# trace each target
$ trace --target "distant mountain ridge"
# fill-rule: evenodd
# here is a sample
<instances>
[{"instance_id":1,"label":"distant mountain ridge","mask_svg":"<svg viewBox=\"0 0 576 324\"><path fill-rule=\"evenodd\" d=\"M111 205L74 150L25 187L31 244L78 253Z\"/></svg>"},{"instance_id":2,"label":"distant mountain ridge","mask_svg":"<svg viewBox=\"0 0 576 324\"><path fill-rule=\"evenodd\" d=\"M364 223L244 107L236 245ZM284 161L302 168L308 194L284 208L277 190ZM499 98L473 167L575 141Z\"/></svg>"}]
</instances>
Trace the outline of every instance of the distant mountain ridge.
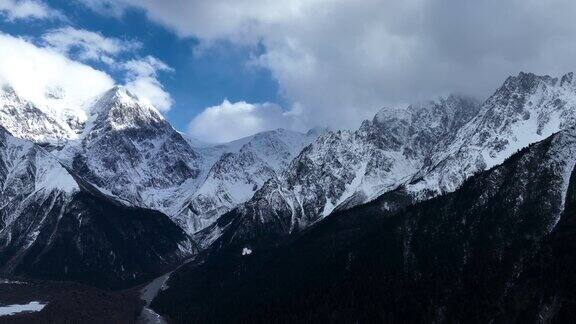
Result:
<instances>
[{"instance_id":1,"label":"distant mountain ridge","mask_svg":"<svg viewBox=\"0 0 576 324\"><path fill-rule=\"evenodd\" d=\"M287 130L280 129L259 133L246 139L239 149L225 148L223 153L215 163L211 166L205 179L186 204L179 217L184 222L196 222L188 225L190 232L196 232L210 225L221 215L251 198L255 191L261 187L267 180L277 178L295 156L305 147L316 139L322 131L313 130L304 134ZM236 146L234 142L231 146Z\"/></svg>"},{"instance_id":2,"label":"distant mountain ridge","mask_svg":"<svg viewBox=\"0 0 576 324\"><path fill-rule=\"evenodd\" d=\"M532 143L542 140L559 131L576 126L576 81L573 73L568 73L559 78L540 76L530 73L521 73L517 76L509 77L499 89L484 103L477 116L458 132L450 144L443 150L439 150L431 157L426 166L414 178L408 189L418 195L421 190L432 191L436 194L455 190L465 180L474 173L501 163L512 154Z\"/></svg>"},{"instance_id":3,"label":"distant mountain ridge","mask_svg":"<svg viewBox=\"0 0 576 324\"><path fill-rule=\"evenodd\" d=\"M0 124L16 136L43 145L64 164L101 190L112 196L136 206L158 210L168 215L190 234L208 225L224 212L251 197L252 188L258 188L283 167L305 146L317 136L318 132L301 133L284 130L269 131L226 144L195 147L191 145L191 141L175 130L154 107L144 103L123 87L117 86L87 102L85 107L66 112L66 118L79 121L73 130L60 115L50 115L47 109L42 110L17 95L11 87L5 86L0 94ZM250 186L248 193L243 190Z\"/></svg>"},{"instance_id":4,"label":"distant mountain ridge","mask_svg":"<svg viewBox=\"0 0 576 324\"><path fill-rule=\"evenodd\" d=\"M576 126L576 83L572 72L558 78L522 73L507 79L499 89L483 103L462 94L413 104L403 109L385 107L355 130L315 130L303 133L280 129L260 133L228 143L216 145L199 144L174 129L156 108L143 102L123 87L115 87L77 107L55 114L56 108L35 106L5 85L0 92L0 126L4 127L0 158L0 178L2 182L0 244L0 271L50 276L62 270L67 261L53 257L52 274L34 272L56 248L54 242L77 241L79 250L61 250L78 270L91 258L108 266L101 269L101 284L116 285L140 281L205 249L212 250L241 246L254 251L312 227L330 215L361 205L376 209L384 215L391 215L410 205L455 191L475 174L500 165L518 150ZM102 255L76 254L95 242L93 235L124 257L112 262ZM126 238L134 234L138 243L146 245L138 262L131 258ZM45 236L51 230L63 241ZM116 234L115 223L121 230L120 239ZM68 227L55 226L64 220ZM162 238L152 244L151 236ZM85 228L81 215L89 220ZM121 221L108 215L126 217ZM162 251L156 258L151 251ZM377 205L364 204L377 201Z\"/></svg>"},{"instance_id":5,"label":"distant mountain ridge","mask_svg":"<svg viewBox=\"0 0 576 324\"><path fill-rule=\"evenodd\" d=\"M550 136L556 132L576 126L576 89L573 72L557 78L521 72L518 76L509 77L499 89L482 104L463 97L454 96L427 104L411 105L406 110L384 109L371 121L365 121L357 131L328 132L304 150L283 173L283 181L269 181L247 202L239 206L210 227L196 235L196 239L213 241L215 237L232 237L242 241L259 240L264 237L273 241L275 237L285 236L309 226L336 210L343 210L390 193L388 203L381 206L395 212L397 208L456 190L467 179L476 173L501 163L520 149Z\"/></svg>"},{"instance_id":6,"label":"distant mountain ridge","mask_svg":"<svg viewBox=\"0 0 576 324\"><path fill-rule=\"evenodd\" d=\"M286 235L305 228L339 209L345 209L371 200L397 187L407 181L423 167L428 157L444 145L446 138L452 138L457 131L476 115L480 105L475 99L460 95L453 95L446 98L411 105L405 109L383 109L370 121L364 121L357 131L333 131L325 133L300 153L282 173L279 178L267 181L251 200L233 210L221 220L195 236L199 241L211 240L228 227L230 221L242 222L241 231L251 233L268 233L272 235Z\"/></svg>"},{"instance_id":7,"label":"distant mountain ridge","mask_svg":"<svg viewBox=\"0 0 576 324\"><path fill-rule=\"evenodd\" d=\"M245 182L251 187L258 187L316 135L279 130L267 132L225 145L192 147L187 139L174 129L155 108L143 103L123 87L115 87L88 102L85 107L70 110L63 114L51 114L49 109L41 109L16 94L12 88L6 86L0 94L0 124L3 128L0 148L2 184L0 228L0 272L6 275L26 275L43 278L73 280L108 287L119 287L142 282L176 265L197 252L197 245L188 236L198 228L188 225L195 223L184 217L199 217L195 224L209 224L228 208L233 207L237 199L249 199L249 195L230 185ZM196 190L207 187L208 179L218 179L225 195L232 198L224 202L212 201L213 214L202 218L204 214L184 214ZM220 166L232 155L231 163L239 165L229 170ZM62 117L79 122L70 126ZM255 165L253 169L245 168L251 163ZM258 167L267 172L259 173ZM75 247L66 247L73 242Z\"/></svg>"}]
</instances>

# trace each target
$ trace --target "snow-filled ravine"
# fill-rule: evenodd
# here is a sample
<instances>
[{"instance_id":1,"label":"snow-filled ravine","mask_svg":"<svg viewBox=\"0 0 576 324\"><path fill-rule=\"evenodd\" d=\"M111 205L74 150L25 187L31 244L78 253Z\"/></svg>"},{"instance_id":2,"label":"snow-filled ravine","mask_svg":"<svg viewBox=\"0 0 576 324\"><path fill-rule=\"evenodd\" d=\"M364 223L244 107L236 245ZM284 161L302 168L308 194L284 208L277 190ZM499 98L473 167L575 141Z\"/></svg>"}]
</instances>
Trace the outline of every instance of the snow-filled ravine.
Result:
<instances>
[{"instance_id":1,"label":"snow-filled ravine","mask_svg":"<svg viewBox=\"0 0 576 324\"><path fill-rule=\"evenodd\" d=\"M0 306L0 316L14 315L15 314L25 312L35 312L40 311L47 305L36 301L32 301L27 304L16 304L10 305Z\"/></svg>"}]
</instances>

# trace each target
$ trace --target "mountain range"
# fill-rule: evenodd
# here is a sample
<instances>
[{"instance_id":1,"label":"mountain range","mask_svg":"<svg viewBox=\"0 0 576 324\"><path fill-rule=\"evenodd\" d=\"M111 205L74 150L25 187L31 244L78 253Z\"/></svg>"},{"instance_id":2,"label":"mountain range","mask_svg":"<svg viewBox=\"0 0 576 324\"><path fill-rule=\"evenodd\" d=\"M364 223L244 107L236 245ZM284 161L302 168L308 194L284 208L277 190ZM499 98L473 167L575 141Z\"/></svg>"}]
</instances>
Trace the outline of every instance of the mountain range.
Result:
<instances>
[{"instance_id":1,"label":"mountain range","mask_svg":"<svg viewBox=\"0 0 576 324\"><path fill-rule=\"evenodd\" d=\"M574 319L572 291L563 284L573 284L575 277L561 271L562 262L574 263L571 253L562 246L571 244L576 154L576 81L572 72L557 78L523 73L510 77L484 102L459 93L399 108L385 108L353 130L314 129L304 133L280 129L263 132L225 144L203 144L174 129L158 110L121 87L115 87L78 105L69 106L64 91L47 90L48 104L38 105L20 96L7 83L0 90L0 273L5 276L47 280L66 280L108 289L130 288L171 272L149 308L173 322L267 321L276 319L306 321L530 321L544 317L559 320ZM545 287L552 280L556 288Z\"/></svg>"}]
</instances>

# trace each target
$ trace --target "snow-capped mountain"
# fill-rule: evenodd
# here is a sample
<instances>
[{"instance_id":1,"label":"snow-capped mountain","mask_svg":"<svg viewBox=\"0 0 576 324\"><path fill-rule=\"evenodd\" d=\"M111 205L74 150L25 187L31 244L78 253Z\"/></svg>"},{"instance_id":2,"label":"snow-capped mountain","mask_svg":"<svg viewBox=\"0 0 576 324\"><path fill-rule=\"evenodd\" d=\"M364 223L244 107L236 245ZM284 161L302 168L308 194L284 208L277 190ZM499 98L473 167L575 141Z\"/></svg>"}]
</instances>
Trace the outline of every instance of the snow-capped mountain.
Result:
<instances>
[{"instance_id":1,"label":"snow-capped mountain","mask_svg":"<svg viewBox=\"0 0 576 324\"><path fill-rule=\"evenodd\" d=\"M179 197L185 196L188 191L194 190L201 174L202 160L198 154L188 143L164 118L154 107L144 104L123 87L115 87L98 98L87 108L88 118L78 140L70 140L64 148L55 154L67 165L89 182L111 194L134 205L158 210L170 214Z\"/></svg>"},{"instance_id":2,"label":"snow-capped mountain","mask_svg":"<svg viewBox=\"0 0 576 324\"><path fill-rule=\"evenodd\" d=\"M288 165L291 159L322 132L312 131L305 134L281 129L261 133L228 143L216 145L200 145L174 129L155 108L141 101L123 87L115 87L95 98L86 101L86 105L76 109L67 109L63 112L45 107L41 109L16 94L8 85L1 94L0 124L6 127L13 135L44 145L65 165L101 191L125 204L158 210L168 215L190 234L209 225L220 215L250 198L256 189ZM57 93L50 96L51 100L58 100L61 96Z\"/></svg>"},{"instance_id":3,"label":"snow-capped mountain","mask_svg":"<svg viewBox=\"0 0 576 324\"><path fill-rule=\"evenodd\" d=\"M217 145L200 144L175 130L155 108L141 101L123 87L114 87L81 107L56 114L46 107L40 108L21 98L10 87L4 87L1 95L0 124L6 128L3 161L5 165L2 200L2 221L5 250L13 254L4 257L6 264L18 264L19 255L27 250L27 242L36 242L35 236L51 227L38 227L45 217L30 216L30 208L45 208L49 213L57 207L73 220L79 212L94 218L104 212L96 208L95 199L114 214L130 214L133 209L159 215L160 228L176 233L177 242L186 242L186 236L171 227L175 224L205 247L222 236L250 237L263 235L271 239L303 229L333 213L380 198L390 209L395 202L381 195L391 193L405 200L404 205L454 190L475 173L500 164L515 152L556 132L576 125L576 83L572 73L558 78L522 73L509 79L483 105L468 96L456 95L411 105L404 109L383 109L356 130L295 132L280 129L261 133L229 143ZM157 235L151 230L137 230L143 223L124 224L132 230ZM172 242L166 252L178 250L191 245ZM77 227L74 236L83 234Z\"/></svg>"},{"instance_id":4,"label":"snow-capped mountain","mask_svg":"<svg viewBox=\"0 0 576 324\"><path fill-rule=\"evenodd\" d=\"M47 114L32 103L18 96L10 86L4 85L0 90L0 124L12 134L18 137L31 140L37 143L57 145L62 145L64 141L72 136L72 130L68 127Z\"/></svg>"},{"instance_id":5,"label":"snow-capped mountain","mask_svg":"<svg viewBox=\"0 0 576 324\"><path fill-rule=\"evenodd\" d=\"M558 78L540 76L530 73L521 73L517 76L509 77L504 83L482 106L477 116L461 129L445 148L436 152L430 159L427 164L412 180L407 189L417 200L455 190L468 178L475 173L500 164L514 153L530 144L546 138L558 131L576 126L576 81L572 72Z\"/></svg>"},{"instance_id":6,"label":"snow-capped mountain","mask_svg":"<svg viewBox=\"0 0 576 324\"><path fill-rule=\"evenodd\" d=\"M148 279L175 265L196 251L189 237L166 216L160 213L123 205L101 192L65 167L46 150L26 140L13 137L4 129L0 128L0 259L0 272L4 275L20 275L53 279L74 280L109 287L118 287Z\"/></svg>"},{"instance_id":7,"label":"snow-capped mountain","mask_svg":"<svg viewBox=\"0 0 576 324\"><path fill-rule=\"evenodd\" d=\"M203 182L188 201L178 217L179 223L184 224L189 233L194 233L213 223L217 218L237 205L246 201L252 197L255 191L261 187L265 181L276 177L303 148L308 145L321 134L323 130L312 130L306 133L302 133L280 129L267 131L223 145L199 149L204 156L214 155L214 150L220 156L211 166Z\"/></svg>"},{"instance_id":8,"label":"snow-capped mountain","mask_svg":"<svg viewBox=\"0 0 576 324\"><path fill-rule=\"evenodd\" d=\"M246 226L235 227L243 234L250 231L261 233L289 233L313 223L336 210L343 209L368 201L400 187L382 207L390 210L455 190L473 174L500 164L514 153L561 130L576 126L576 85L573 72L558 78L521 73L517 76L509 77L501 87L480 106L469 100L457 100L453 97L435 104L412 105L405 110L383 110L370 122L366 122L355 132L342 131L325 134L301 153L279 179L268 181L253 197L210 228L197 235L199 241L213 242L230 224L240 222Z\"/></svg>"},{"instance_id":9,"label":"snow-capped mountain","mask_svg":"<svg viewBox=\"0 0 576 324\"><path fill-rule=\"evenodd\" d=\"M222 145L205 145L193 147L188 139L174 129L154 107L144 104L124 88L115 87L90 102L75 119L83 121L73 130L47 110L42 110L20 97L10 88L5 88L0 122L8 126L15 136L1 128L0 155L2 183L0 225L0 272L5 274L81 281L101 286L118 287L140 282L176 264L197 251L195 245L182 229L192 232L215 221L221 214L245 200L269 178L276 176L302 148L311 142L320 132L299 133L283 130L269 131ZM220 189L213 197L208 196L215 185ZM200 203L202 196L212 200L209 205ZM203 206L193 213L190 206Z\"/></svg>"},{"instance_id":10,"label":"snow-capped mountain","mask_svg":"<svg viewBox=\"0 0 576 324\"><path fill-rule=\"evenodd\" d=\"M267 181L251 200L239 207L236 212L246 216L246 222L254 221L272 226L274 232L287 233L303 228L328 215L335 210L359 204L370 200L408 180L423 166L426 159L443 140L450 138L477 113L480 104L475 100L466 96L452 95L447 98L411 105L405 109L383 109L370 121L365 121L358 130L329 132L322 135L296 157L279 177ZM222 224L216 224L197 236L199 240L209 242L220 233Z\"/></svg>"},{"instance_id":11,"label":"snow-capped mountain","mask_svg":"<svg viewBox=\"0 0 576 324\"><path fill-rule=\"evenodd\" d=\"M155 209L167 214L190 234L209 225L225 212L250 198L255 190L282 168L306 145L317 136L317 131L306 134L282 130L269 131L223 145L195 147L169 124L154 107L144 104L124 88L115 87L96 100L89 108L89 116L79 141L70 141L58 156L91 183L119 198L141 207Z\"/></svg>"}]
</instances>

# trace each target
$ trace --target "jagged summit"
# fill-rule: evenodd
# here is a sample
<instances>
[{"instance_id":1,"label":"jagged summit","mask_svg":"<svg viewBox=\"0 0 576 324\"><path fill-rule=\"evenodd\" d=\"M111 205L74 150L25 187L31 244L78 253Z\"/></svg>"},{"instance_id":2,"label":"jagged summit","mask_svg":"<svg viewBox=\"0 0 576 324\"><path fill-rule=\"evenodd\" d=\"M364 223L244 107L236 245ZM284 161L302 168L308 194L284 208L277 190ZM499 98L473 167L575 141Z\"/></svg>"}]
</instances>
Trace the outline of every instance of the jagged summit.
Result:
<instances>
[{"instance_id":1,"label":"jagged summit","mask_svg":"<svg viewBox=\"0 0 576 324\"><path fill-rule=\"evenodd\" d=\"M574 90L574 72L569 72L559 77L554 77L547 75L540 75L528 72L519 72L519 74L515 76L509 76L502 85L502 86L497 89L494 95L508 96L513 93L522 94L535 92L542 87L557 87L569 90Z\"/></svg>"},{"instance_id":2,"label":"jagged summit","mask_svg":"<svg viewBox=\"0 0 576 324\"><path fill-rule=\"evenodd\" d=\"M561 77L560 81L560 85L563 86L571 86L573 87L575 83L574 76L574 72L568 72Z\"/></svg>"},{"instance_id":3,"label":"jagged summit","mask_svg":"<svg viewBox=\"0 0 576 324\"><path fill-rule=\"evenodd\" d=\"M277 178L295 156L299 154L303 148L315 140L323 132L319 130L303 133L282 129L276 129L259 133L224 145L220 145L214 148L204 148L202 153L207 152L204 156L219 156L211 165L207 174L199 187L186 202L178 217L178 221L192 234L212 224L220 216L239 204L251 198L255 191L261 187L267 180ZM215 149L219 154L213 154Z\"/></svg>"},{"instance_id":4,"label":"jagged summit","mask_svg":"<svg viewBox=\"0 0 576 324\"><path fill-rule=\"evenodd\" d=\"M141 101L124 87L120 86L115 86L96 98L84 100L85 104L73 106L66 102L67 98L61 89L48 89L46 107L40 107L25 98L22 98L9 84L3 84L0 90L0 123L12 134L17 137L27 139L40 144L61 147L71 140L78 140L95 128L106 126L114 130L126 128L136 128L159 123L164 120L161 114L153 107Z\"/></svg>"},{"instance_id":5,"label":"jagged summit","mask_svg":"<svg viewBox=\"0 0 576 324\"><path fill-rule=\"evenodd\" d=\"M568 73L559 78L520 72L517 76L510 76L499 89L484 102L479 112L468 124L461 128L447 147L433 155L427 166L421 170L414 179L420 179L408 187L418 196L427 197L431 192L435 194L452 191L459 187L463 181L475 173L499 164L514 153L532 143L542 140L559 131L576 126L576 88L572 85L573 73Z\"/></svg>"},{"instance_id":6,"label":"jagged summit","mask_svg":"<svg viewBox=\"0 0 576 324\"><path fill-rule=\"evenodd\" d=\"M390 122L397 122L403 120L412 123L422 123L415 128L425 127L423 124L433 121L444 123L446 127L456 129L460 127L478 112L478 108L480 104L479 100L471 96L456 93L451 94L446 97L440 97L435 100L426 100L411 104L406 107L397 107L393 108L387 107L383 108L377 112L371 122L374 124L386 125ZM441 119L432 116L426 116L431 114L441 114ZM426 118L431 117L431 119Z\"/></svg>"},{"instance_id":7,"label":"jagged summit","mask_svg":"<svg viewBox=\"0 0 576 324\"><path fill-rule=\"evenodd\" d=\"M61 145L66 139L71 138L75 135L68 125L57 120L40 109L31 102L21 98L11 86L4 84L0 91L0 124L12 134L17 137L31 140L39 143L46 144Z\"/></svg>"},{"instance_id":8,"label":"jagged summit","mask_svg":"<svg viewBox=\"0 0 576 324\"><path fill-rule=\"evenodd\" d=\"M143 102L125 88L118 86L107 91L93 101L88 108L89 117L79 140L70 142L59 154L60 159L94 185L114 196L130 202L136 206L159 210L170 215L171 207L179 202L178 197L183 196L187 190L193 190L201 173L202 158L183 136L173 128L155 108Z\"/></svg>"},{"instance_id":9,"label":"jagged summit","mask_svg":"<svg viewBox=\"0 0 576 324\"><path fill-rule=\"evenodd\" d=\"M411 106L402 110L388 109L380 111L372 120L364 121L358 130L327 131L299 153L278 177L268 180L249 201L222 217L237 222L242 233L235 233L240 236L255 233L274 236L287 234L307 227L337 210L357 205L371 200L405 182L423 166L426 160L446 139L451 137L476 114L480 106L474 99L459 99L455 96ZM198 234L200 240L211 240L230 224L223 220Z\"/></svg>"},{"instance_id":10,"label":"jagged summit","mask_svg":"<svg viewBox=\"0 0 576 324\"><path fill-rule=\"evenodd\" d=\"M132 107L136 105L147 106L147 108L154 109L152 106L144 104L136 95L131 92L125 87L120 85L117 85L104 92L96 101L103 101L107 102L102 106L113 106L115 102L119 105L122 105L126 107Z\"/></svg>"},{"instance_id":11,"label":"jagged summit","mask_svg":"<svg viewBox=\"0 0 576 324\"><path fill-rule=\"evenodd\" d=\"M69 140L80 140L95 129L109 128L111 130L163 127L171 127L154 107L140 100L123 86L116 86L108 90L99 96L90 100L86 99L83 105L71 107L69 103L63 102L67 99L63 93L57 89L49 90L47 102L55 102L54 106L38 107L33 102L21 97L9 84L3 84L0 90L0 123L12 134L17 137L31 140L37 143L60 147L64 146Z\"/></svg>"},{"instance_id":12,"label":"jagged summit","mask_svg":"<svg viewBox=\"0 0 576 324\"><path fill-rule=\"evenodd\" d=\"M372 120L372 123L381 124L385 124L391 120L405 120L409 118L410 112L404 107L400 108L396 108L384 107L377 112Z\"/></svg>"},{"instance_id":13,"label":"jagged summit","mask_svg":"<svg viewBox=\"0 0 576 324\"><path fill-rule=\"evenodd\" d=\"M558 78L552 77L548 75L539 75L531 72L527 72L521 71L515 76L511 75L504 81L503 87L508 87L513 86L515 87L519 85L525 90L527 90L531 88L535 85L540 82L544 82L553 85L557 82Z\"/></svg>"},{"instance_id":14,"label":"jagged summit","mask_svg":"<svg viewBox=\"0 0 576 324\"><path fill-rule=\"evenodd\" d=\"M107 91L94 101L94 103L88 108L90 116L93 120L88 122L88 126L86 131L91 131L95 127L108 127L112 130L116 130L157 127L155 126L165 127L168 125L163 116L154 107L143 102L123 86L116 86Z\"/></svg>"},{"instance_id":15,"label":"jagged summit","mask_svg":"<svg viewBox=\"0 0 576 324\"><path fill-rule=\"evenodd\" d=\"M455 95L411 105L404 110L382 109L373 120L363 122L357 131L326 132L296 157L279 179L268 182L246 203L222 218L234 222L241 233L229 233L225 235L251 236L252 231L261 235L281 235L306 227L336 210L344 209L368 201L403 186L408 194L403 199L410 201L424 200L442 193L454 191L473 174L499 164L516 152L532 143L540 141L559 131L576 126L576 93L571 72L557 79L528 73L522 73L507 79L499 89L483 103L467 96ZM220 227L216 224L198 236L211 238L230 223L223 221ZM393 208L395 203L391 201L389 207Z\"/></svg>"}]
</instances>

